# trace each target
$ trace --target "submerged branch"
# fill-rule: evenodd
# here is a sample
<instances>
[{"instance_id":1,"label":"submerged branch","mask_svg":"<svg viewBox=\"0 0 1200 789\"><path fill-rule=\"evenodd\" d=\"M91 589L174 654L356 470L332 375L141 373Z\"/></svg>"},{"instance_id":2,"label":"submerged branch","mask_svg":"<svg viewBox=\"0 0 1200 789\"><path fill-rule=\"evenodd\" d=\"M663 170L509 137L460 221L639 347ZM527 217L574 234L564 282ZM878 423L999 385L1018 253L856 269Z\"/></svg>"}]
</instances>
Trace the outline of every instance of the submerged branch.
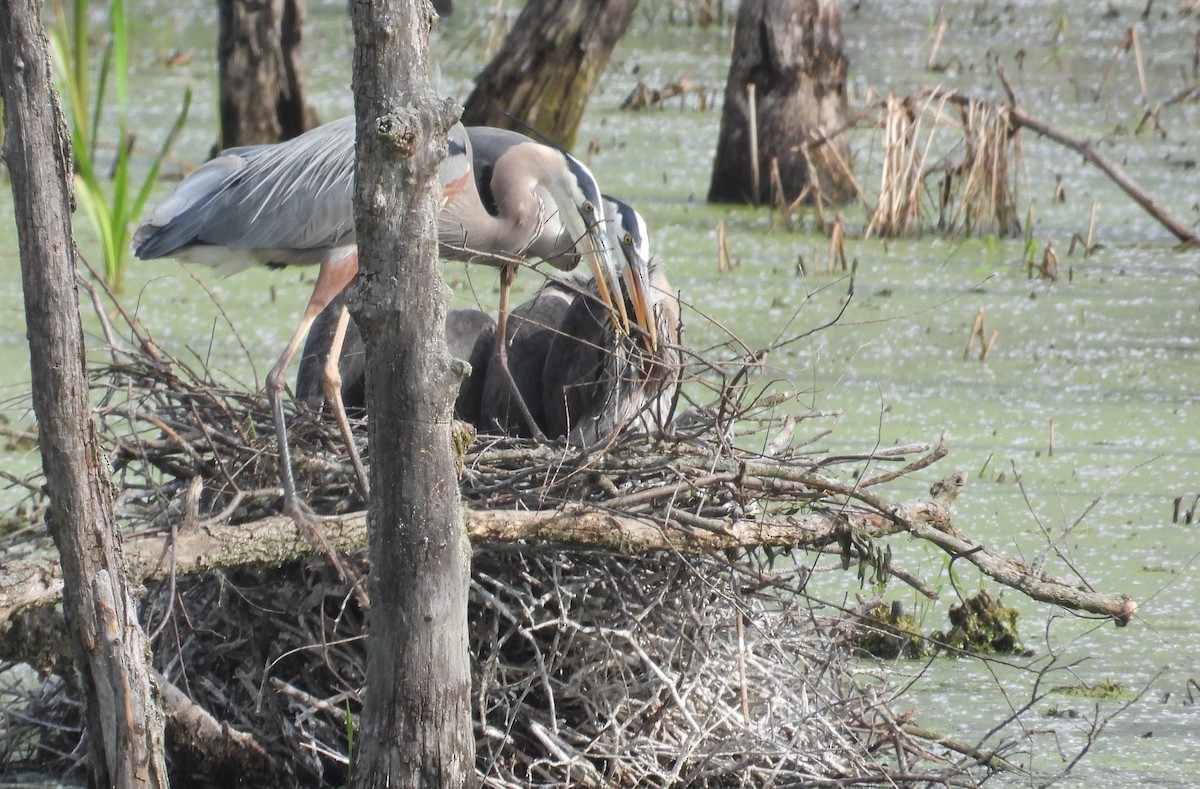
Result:
<instances>
[{"instance_id":1,"label":"submerged branch","mask_svg":"<svg viewBox=\"0 0 1200 789\"><path fill-rule=\"evenodd\" d=\"M1023 127L1076 151L1087 161L1099 168L1131 198L1178 239L1187 244L1200 243L1200 237L1189 227L1174 217L1133 180L1119 165L1106 157L1089 141L1071 136L1046 122L1032 117L1020 105L1002 64L997 58L997 72L1009 97L1009 119L1014 129Z\"/></svg>"},{"instance_id":2,"label":"submerged branch","mask_svg":"<svg viewBox=\"0 0 1200 789\"><path fill-rule=\"evenodd\" d=\"M1018 105L1012 105L1009 112L1009 118L1014 127L1023 127L1074 150L1087 161L1100 169L1132 199L1180 241L1189 244L1200 243L1200 239L1194 231L1171 214L1134 181L1130 175L1115 162L1106 157L1089 141L1069 135L1046 122L1032 117Z\"/></svg>"}]
</instances>

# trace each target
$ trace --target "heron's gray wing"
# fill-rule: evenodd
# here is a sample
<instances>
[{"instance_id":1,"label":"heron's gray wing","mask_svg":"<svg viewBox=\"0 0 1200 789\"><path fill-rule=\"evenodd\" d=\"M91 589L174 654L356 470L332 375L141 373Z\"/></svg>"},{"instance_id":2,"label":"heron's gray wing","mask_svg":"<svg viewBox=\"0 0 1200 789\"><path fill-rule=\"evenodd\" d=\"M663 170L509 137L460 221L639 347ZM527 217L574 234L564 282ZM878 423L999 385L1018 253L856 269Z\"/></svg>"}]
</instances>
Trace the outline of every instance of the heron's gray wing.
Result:
<instances>
[{"instance_id":1,"label":"heron's gray wing","mask_svg":"<svg viewBox=\"0 0 1200 789\"><path fill-rule=\"evenodd\" d=\"M593 444L611 434L620 420L622 403L630 395L624 383L629 377L622 349L605 307L596 300L582 295L575 298L561 321L560 330L552 339L544 362L542 399L544 406L547 436L554 437L583 435L583 440L573 439L574 443Z\"/></svg>"},{"instance_id":2,"label":"heron's gray wing","mask_svg":"<svg viewBox=\"0 0 1200 789\"><path fill-rule=\"evenodd\" d=\"M176 256L192 247L206 245L241 250L266 250L280 254L279 263L315 262L326 249L354 244L352 197L354 171L354 117L346 117L279 144L233 148L199 168L153 209L150 218L134 233L134 254L143 259Z\"/></svg>"}]
</instances>

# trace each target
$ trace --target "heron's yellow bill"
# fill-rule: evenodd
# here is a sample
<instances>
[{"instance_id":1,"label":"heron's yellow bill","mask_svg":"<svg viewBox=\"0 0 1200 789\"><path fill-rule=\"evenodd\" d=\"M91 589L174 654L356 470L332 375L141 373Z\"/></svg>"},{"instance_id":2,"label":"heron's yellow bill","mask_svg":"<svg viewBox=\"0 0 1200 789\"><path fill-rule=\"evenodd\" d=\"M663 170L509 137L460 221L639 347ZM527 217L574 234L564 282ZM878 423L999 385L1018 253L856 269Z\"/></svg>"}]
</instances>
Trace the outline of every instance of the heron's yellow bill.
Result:
<instances>
[{"instance_id":1,"label":"heron's yellow bill","mask_svg":"<svg viewBox=\"0 0 1200 789\"><path fill-rule=\"evenodd\" d=\"M656 352L658 347L657 328L655 318L652 312L650 296L650 287L645 263L639 260L631 263L625 267L623 274L630 301L633 307L636 324L642 332L642 340L647 350L652 353Z\"/></svg>"},{"instance_id":2,"label":"heron's yellow bill","mask_svg":"<svg viewBox=\"0 0 1200 789\"><path fill-rule=\"evenodd\" d=\"M629 320L622 297L614 299L613 293L619 286L615 268L607 258L608 248L603 246L599 251L595 239L589 231L587 236L588 242L585 252L592 266L600 298L610 310L610 315L618 332L625 334L629 334Z\"/></svg>"}]
</instances>

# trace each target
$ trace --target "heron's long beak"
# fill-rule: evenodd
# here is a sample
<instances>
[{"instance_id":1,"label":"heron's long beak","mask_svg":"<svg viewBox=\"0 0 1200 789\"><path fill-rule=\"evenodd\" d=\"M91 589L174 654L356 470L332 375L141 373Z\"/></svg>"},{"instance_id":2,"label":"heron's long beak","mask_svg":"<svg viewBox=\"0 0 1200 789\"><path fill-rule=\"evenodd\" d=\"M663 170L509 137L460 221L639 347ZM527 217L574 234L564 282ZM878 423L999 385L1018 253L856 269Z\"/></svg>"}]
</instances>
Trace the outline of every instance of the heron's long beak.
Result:
<instances>
[{"instance_id":1,"label":"heron's long beak","mask_svg":"<svg viewBox=\"0 0 1200 789\"><path fill-rule=\"evenodd\" d=\"M584 253L591 264L598 288L599 296L609 309L618 332L629 334L629 321L623 299L619 297L621 291L616 266L613 259L614 253L609 247L601 226L597 225L586 229Z\"/></svg>"},{"instance_id":2,"label":"heron's long beak","mask_svg":"<svg viewBox=\"0 0 1200 789\"><path fill-rule=\"evenodd\" d=\"M652 313L648 272L648 262L639 258L628 261L623 272L623 276L628 294L634 310L635 321L642 333L646 349L653 354L657 350L658 343L656 322Z\"/></svg>"}]
</instances>

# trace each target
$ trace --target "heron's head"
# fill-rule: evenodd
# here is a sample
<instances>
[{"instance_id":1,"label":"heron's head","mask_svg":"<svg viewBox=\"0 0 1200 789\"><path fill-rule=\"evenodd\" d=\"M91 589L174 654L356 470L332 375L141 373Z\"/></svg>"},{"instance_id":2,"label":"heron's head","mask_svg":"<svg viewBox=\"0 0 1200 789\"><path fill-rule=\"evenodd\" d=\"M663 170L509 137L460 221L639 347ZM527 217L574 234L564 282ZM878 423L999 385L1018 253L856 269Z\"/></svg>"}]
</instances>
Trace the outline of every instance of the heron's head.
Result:
<instances>
[{"instance_id":1,"label":"heron's head","mask_svg":"<svg viewBox=\"0 0 1200 789\"><path fill-rule=\"evenodd\" d=\"M571 231L585 256L593 269L601 298L613 313L619 329L628 332L629 322L619 286L618 271L620 267L616 253L609 241L609 224L606 219L604 204L597 181L588 168L576 158L564 152L565 176L563 186L576 210L561 212L563 221ZM563 202L558 200L561 208Z\"/></svg>"},{"instance_id":2,"label":"heron's head","mask_svg":"<svg viewBox=\"0 0 1200 789\"><path fill-rule=\"evenodd\" d=\"M634 318L648 350L652 352L657 350L657 329L652 310L653 306L650 291L650 254L648 233L644 219L633 207L617 199L605 196L605 211L610 235L613 245L620 253L619 263L627 294L634 310Z\"/></svg>"},{"instance_id":3,"label":"heron's head","mask_svg":"<svg viewBox=\"0 0 1200 789\"><path fill-rule=\"evenodd\" d=\"M470 184L473 177L471 143L465 127L460 123L456 123L449 130L447 140L447 154L439 169L440 187L439 210L443 209L449 204L457 199L462 190Z\"/></svg>"}]
</instances>

